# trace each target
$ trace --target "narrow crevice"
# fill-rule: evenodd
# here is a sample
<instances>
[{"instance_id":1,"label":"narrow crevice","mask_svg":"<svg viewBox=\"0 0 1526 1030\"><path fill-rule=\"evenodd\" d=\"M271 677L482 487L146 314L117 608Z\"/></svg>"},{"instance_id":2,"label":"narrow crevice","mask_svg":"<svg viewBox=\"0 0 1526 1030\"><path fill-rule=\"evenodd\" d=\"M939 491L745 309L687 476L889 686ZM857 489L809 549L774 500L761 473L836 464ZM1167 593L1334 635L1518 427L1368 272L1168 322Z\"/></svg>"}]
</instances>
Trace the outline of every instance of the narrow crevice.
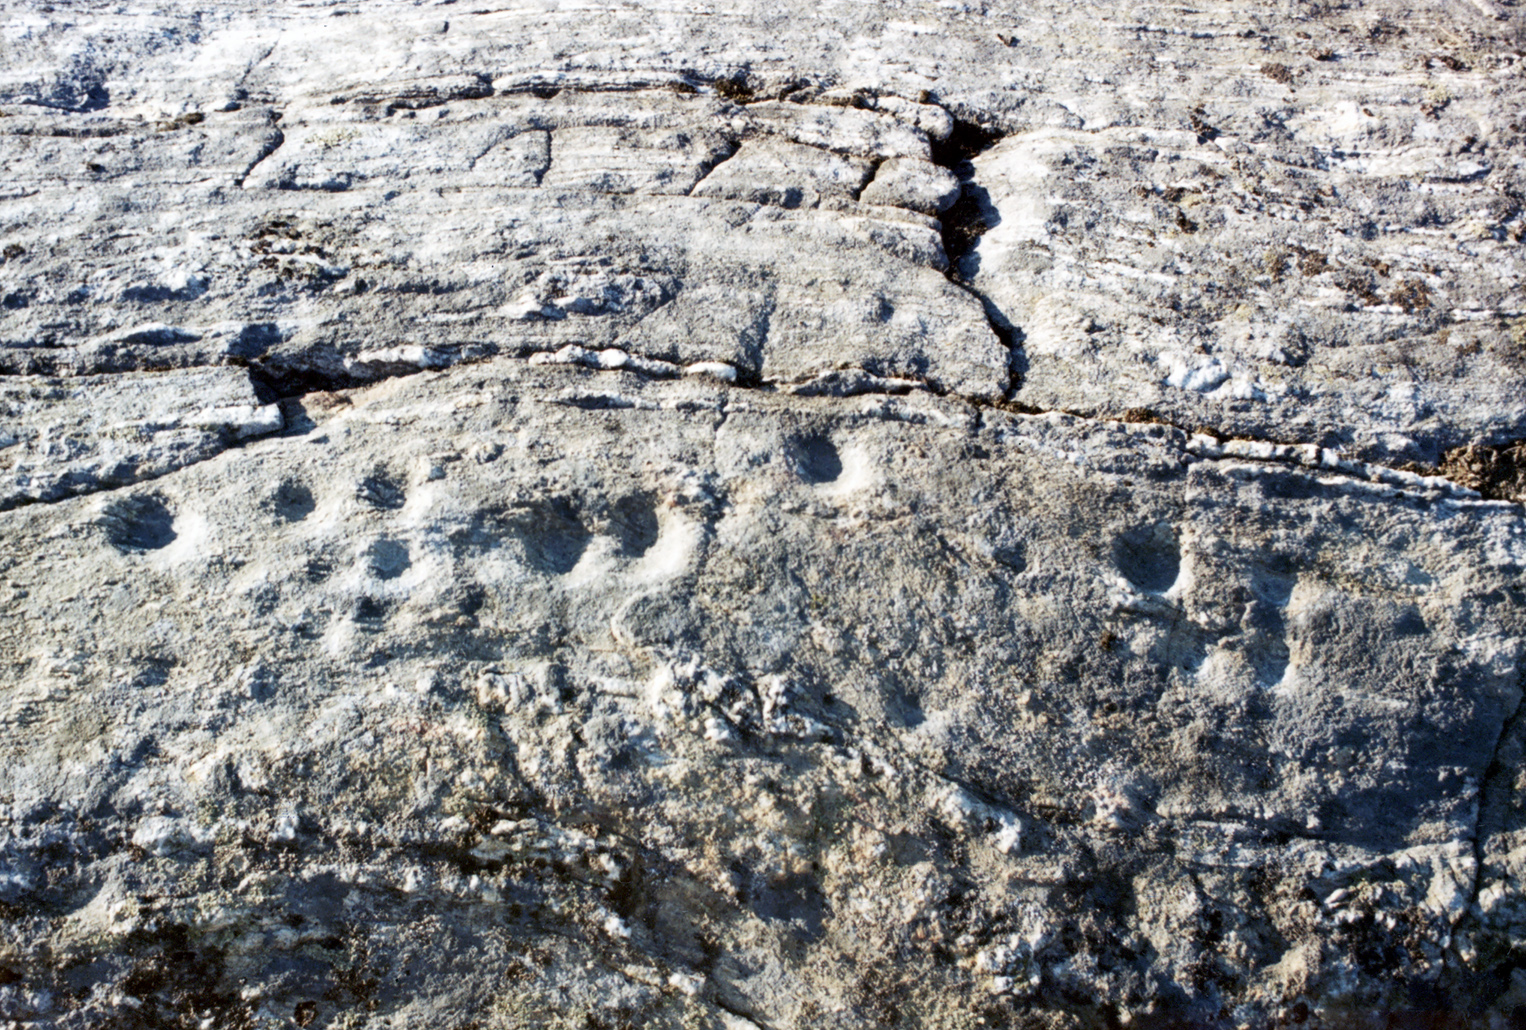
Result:
<instances>
[{"instance_id":1,"label":"narrow crevice","mask_svg":"<svg viewBox=\"0 0 1526 1030\"><path fill-rule=\"evenodd\" d=\"M1523 689L1512 712L1504 719L1479 787L1478 804L1473 835L1473 847L1475 862L1474 879L1470 896L1470 908L1476 909L1484 875L1485 855L1485 830L1489 825L1503 822L1504 810L1517 795L1513 780L1519 768L1520 752L1520 726L1526 719L1526 689ZM1517 752L1512 761L1501 761L1505 750L1513 744Z\"/></svg>"},{"instance_id":2,"label":"narrow crevice","mask_svg":"<svg viewBox=\"0 0 1526 1030\"><path fill-rule=\"evenodd\" d=\"M886 158L880 157L872 160L867 174L862 184L857 187L851 194L851 199L856 202L862 202L862 195L876 179Z\"/></svg>"},{"instance_id":3,"label":"narrow crevice","mask_svg":"<svg viewBox=\"0 0 1526 1030\"><path fill-rule=\"evenodd\" d=\"M1402 490L1417 485L1395 479L1394 474L1442 479L1456 488L1491 500L1526 505L1522 481L1526 476L1526 440L1495 446L1473 445L1448 451L1438 467L1346 459L1331 464L1323 456L1312 464L1306 454L1193 453L1198 460L1254 461L1310 471L1334 472L1361 481L1386 483ZM1058 414L1085 421L1159 426L1192 437L1206 437L1215 445L1249 444L1305 450L1312 445L1306 441L1273 439L1174 422L1151 409L1135 408L1120 412L1035 407L1015 399L1013 391L998 399L963 395L927 377L904 371L881 375L858 366L836 371L862 374L866 379L841 392L826 387L817 396L904 395L913 391L969 404L982 420L985 409L1030 417ZM497 354L462 356L441 367L402 367L361 375L315 366L278 366L256 361L232 361L247 371L259 404L280 404L286 426L265 437L301 435L313 427L302 415L299 398L317 392L331 393L361 388L392 379L503 360L529 360L535 353ZM812 382L765 379L759 370L734 365L734 378L717 381L730 390L809 396L813 393L792 388ZM969 291L981 301L991 327L1013 355L1012 390L1021 384L1022 330L1006 321L976 290ZM684 377L680 368L673 374L656 375L635 367L602 368L577 361L566 363L587 372L620 371L655 381L680 382ZM135 485L136 479L107 489ZM156 370L132 369L119 374ZM240 441L224 449L234 449L245 441ZM877 378L894 382L877 384Z\"/></svg>"},{"instance_id":4,"label":"narrow crevice","mask_svg":"<svg viewBox=\"0 0 1526 1030\"><path fill-rule=\"evenodd\" d=\"M242 188L254 169L282 147L285 141L284 133L275 126L273 119L272 132L263 143L258 154L235 180L235 186Z\"/></svg>"},{"instance_id":5,"label":"narrow crevice","mask_svg":"<svg viewBox=\"0 0 1526 1030\"><path fill-rule=\"evenodd\" d=\"M756 391L773 392L774 386L772 382L764 380L758 370L740 367L736 367L736 377L730 385L735 388Z\"/></svg>"},{"instance_id":6,"label":"narrow crevice","mask_svg":"<svg viewBox=\"0 0 1526 1030\"><path fill-rule=\"evenodd\" d=\"M931 141L932 162L953 172L960 184L959 196L953 204L940 214L940 233L948 265L945 273L950 281L968 292L979 301L990 329L1005 348L1009 356L1007 399L1014 398L1022 386L1027 364L1023 348L1023 333L1000 310L992 300L972 285L966 259L981 236L1000 222L987 192L975 180L974 158L1004 138L1002 133L969 121L956 118L952 131L945 139Z\"/></svg>"},{"instance_id":7,"label":"narrow crevice","mask_svg":"<svg viewBox=\"0 0 1526 1030\"><path fill-rule=\"evenodd\" d=\"M969 290L981 302L992 330L1007 347L1012 357L1009 392L1000 400L963 395L927 377L908 372L881 375L860 367L843 368L837 372L858 372L871 379L889 379L911 384L909 389L875 389L872 383L838 394L826 389L821 396L902 395L915 389L940 398L961 401L979 410L989 409L1028 417L1058 414L1090 422L1108 421L1136 425L1156 425L1182 433L1185 437L1204 436L1219 444L1243 443L1295 448L1311 446L1307 441L1275 439L1221 431L1211 426L1175 423L1149 408L1131 408L1122 413L1038 407L1013 399L1025 369L1021 329L1010 324L977 290ZM316 390L335 391L366 386L388 379L432 370L417 369L364 377L330 373L317 369L273 369L249 366L263 403L286 401ZM1484 490L1454 475L1446 464L1433 468L1350 459L1337 466L1319 465L1320 469L1376 483L1384 473L1403 473L1443 479L1462 489L1476 492L1486 499L1526 504L1523 496ZM799 393L789 389L812 382L765 379L760 371L734 365L735 377L724 385L731 389L771 393ZM1260 456L1229 453L1227 460L1263 462L1304 469L1313 467L1286 455ZM655 381L680 381L682 375L650 375L635 367L604 369L579 362L566 363L590 372L621 371ZM1526 441L1502 447L1457 449L1475 454L1483 450L1509 452L1501 462L1526 456ZM449 368L486 362L508 355L486 355L453 362ZM535 355L518 355L522 361Z\"/></svg>"},{"instance_id":8,"label":"narrow crevice","mask_svg":"<svg viewBox=\"0 0 1526 1030\"><path fill-rule=\"evenodd\" d=\"M954 171L958 174L959 168L1001 140L1005 134L966 120L955 118L951 132L944 139L931 141L933 162Z\"/></svg>"},{"instance_id":9,"label":"narrow crevice","mask_svg":"<svg viewBox=\"0 0 1526 1030\"><path fill-rule=\"evenodd\" d=\"M741 139L728 137L727 142L730 147L729 151L723 154L713 161L702 163L699 167L699 175L687 191L687 196L693 196L695 190L699 188L717 168L729 161L740 151Z\"/></svg>"},{"instance_id":10,"label":"narrow crevice","mask_svg":"<svg viewBox=\"0 0 1526 1030\"><path fill-rule=\"evenodd\" d=\"M1008 384L1005 397L1009 400L1015 398L1023 384L1027 369L1026 353L1023 345L1025 337L1021 329L1015 325L982 293L967 284L959 283L980 301L988 324L993 333L1004 346L1008 354Z\"/></svg>"},{"instance_id":11,"label":"narrow crevice","mask_svg":"<svg viewBox=\"0 0 1526 1030\"><path fill-rule=\"evenodd\" d=\"M270 404L316 392L333 392L360 387L399 376L358 377L344 373L332 373L312 368L275 368L263 364L251 363L244 366L250 377L257 398L261 404Z\"/></svg>"},{"instance_id":12,"label":"narrow crevice","mask_svg":"<svg viewBox=\"0 0 1526 1030\"><path fill-rule=\"evenodd\" d=\"M945 139L930 141L932 162L951 171L960 182L960 194L955 203L940 215L942 240L949 263L948 274L951 280L964 285L960 268L961 261L974 245L975 241L991 227L988 198L974 180L973 158L997 143L1002 137L1001 133L968 121L956 119L952 131Z\"/></svg>"}]
</instances>

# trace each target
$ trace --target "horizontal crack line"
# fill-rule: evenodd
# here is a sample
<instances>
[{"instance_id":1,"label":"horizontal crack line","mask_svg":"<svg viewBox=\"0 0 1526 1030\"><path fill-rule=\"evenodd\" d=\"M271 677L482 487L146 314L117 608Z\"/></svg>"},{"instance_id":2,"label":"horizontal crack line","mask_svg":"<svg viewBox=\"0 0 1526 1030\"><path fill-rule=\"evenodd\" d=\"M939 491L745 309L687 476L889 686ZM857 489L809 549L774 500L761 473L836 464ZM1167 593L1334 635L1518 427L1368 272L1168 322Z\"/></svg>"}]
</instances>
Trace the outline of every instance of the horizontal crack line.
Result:
<instances>
[{"instance_id":1,"label":"horizontal crack line","mask_svg":"<svg viewBox=\"0 0 1526 1030\"><path fill-rule=\"evenodd\" d=\"M281 397L294 398L316 390L363 389L370 385L425 372L448 376L455 368L478 367L493 361L512 361L532 365L572 365L591 373L624 372L646 382L676 382L703 372L705 380L721 388L799 398L906 397L920 394L970 406L977 411L991 410L1020 418L1064 418L1094 425L1153 426L1181 436L1174 445L1192 460L1276 465L1312 474L1325 473L1396 489L1414 497L1439 494L1452 499L1493 503L1520 510L1522 503L1509 498L1489 498L1443 474L1343 458L1337 451L1311 443L1276 441L1239 434L1224 434L1205 426L1189 428L1148 412L1106 415L1059 408L1043 409L1018 402L967 396L915 375L880 376L856 366L829 370L798 380L764 380L750 370L718 362L699 362L686 367L619 351L616 358L578 348L576 355L559 352L475 356L364 379L327 383L310 371L291 370L289 375L262 368L263 377ZM56 498L19 499L0 508L10 510L128 488L170 475L260 439L292 435L290 428L233 442L212 454L173 469ZM288 377L297 389L280 390L281 379Z\"/></svg>"},{"instance_id":2,"label":"horizontal crack line","mask_svg":"<svg viewBox=\"0 0 1526 1030\"><path fill-rule=\"evenodd\" d=\"M1311 443L1277 441L1240 434L1225 434L1203 426L1191 429L1148 414L1099 415L1058 408L1042 409L1009 400L993 400L960 394L916 375L879 376L857 366L826 371L800 380L769 380L756 377L747 370L726 365L735 374L707 376L731 389L801 397L904 396L919 393L966 404L978 410L990 409L1025 418L1059 416L1093 424L1154 425L1182 434L1180 449L1199 461L1246 461L1281 465L1305 471L1336 474L1414 493L1440 492L1461 500L1488 500L1520 508L1522 503L1504 498L1489 498L1447 476L1341 457L1337 451ZM631 362L613 367L592 361L575 363L596 372L623 371L648 380L673 381L678 367L655 374L641 367L645 364L665 364L631 354ZM839 393L829 387L831 376L854 376L858 376ZM514 359L546 364L550 352ZM697 371L710 371L709 366L722 367L720 363L698 363L689 367ZM464 363L478 364L495 358L483 358ZM811 390L813 384L822 384L822 390Z\"/></svg>"}]
</instances>

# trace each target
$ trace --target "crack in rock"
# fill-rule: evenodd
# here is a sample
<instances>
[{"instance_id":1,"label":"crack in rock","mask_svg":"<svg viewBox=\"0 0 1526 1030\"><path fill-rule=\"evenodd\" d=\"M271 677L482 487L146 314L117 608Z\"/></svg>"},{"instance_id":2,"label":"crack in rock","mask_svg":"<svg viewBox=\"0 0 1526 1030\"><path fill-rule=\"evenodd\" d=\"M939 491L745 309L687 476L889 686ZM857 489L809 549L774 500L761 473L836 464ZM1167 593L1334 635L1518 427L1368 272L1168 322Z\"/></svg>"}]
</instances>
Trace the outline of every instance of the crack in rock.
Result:
<instances>
[{"instance_id":1,"label":"crack in rock","mask_svg":"<svg viewBox=\"0 0 1526 1030\"><path fill-rule=\"evenodd\" d=\"M1500 3L1120 7L1053 3L729 4L156 5L32 4L7 13L0 100L0 605L0 1012L38 1030L128 1026L835 1027L1509 1027L1526 1011L1526 704L1526 509L1520 48Z\"/></svg>"}]
</instances>

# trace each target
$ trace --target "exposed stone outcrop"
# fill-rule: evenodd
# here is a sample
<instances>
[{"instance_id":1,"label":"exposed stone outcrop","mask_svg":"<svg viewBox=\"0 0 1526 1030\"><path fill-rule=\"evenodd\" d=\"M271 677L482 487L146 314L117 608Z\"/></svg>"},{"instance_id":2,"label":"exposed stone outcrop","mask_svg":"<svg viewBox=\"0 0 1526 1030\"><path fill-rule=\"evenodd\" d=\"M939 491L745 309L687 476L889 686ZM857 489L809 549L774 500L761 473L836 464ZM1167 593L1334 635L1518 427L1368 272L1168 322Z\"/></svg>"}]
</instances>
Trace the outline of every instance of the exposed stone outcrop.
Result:
<instances>
[{"instance_id":1,"label":"exposed stone outcrop","mask_svg":"<svg viewBox=\"0 0 1526 1030\"><path fill-rule=\"evenodd\" d=\"M1526 626L1519 9L1487 3L1176 7L842 2L802 8L535 4L497 10L368 2L341 6L20 4L0 15L0 663L0 1016L31 1027L1262 1027L1515 1026L1526 1011L1522 679Z\"/></svg>"}]
</instances>

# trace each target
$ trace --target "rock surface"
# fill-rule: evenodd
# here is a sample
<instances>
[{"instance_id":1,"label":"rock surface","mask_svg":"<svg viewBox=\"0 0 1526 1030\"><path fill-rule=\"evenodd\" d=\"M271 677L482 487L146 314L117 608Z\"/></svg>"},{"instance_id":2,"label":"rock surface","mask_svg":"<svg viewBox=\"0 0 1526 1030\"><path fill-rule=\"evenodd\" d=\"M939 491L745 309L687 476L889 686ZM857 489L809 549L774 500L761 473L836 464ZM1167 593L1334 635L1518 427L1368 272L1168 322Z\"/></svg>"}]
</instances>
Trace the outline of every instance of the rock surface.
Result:
<instances>
[{"instance_id":1,"label":"rock surface","mask_svg":"<svg viewBox=\"0 0 1526 1030\"><path fill-rule=\"evenodd\" d=\"M0 1015L24 1027L1263 1027L1517 1026L1526 1010L1526 721L1520 715L1526 646L1526 334L1520 9L1492 3L1184 7L832 2L806 7L540 3L498 10L371 1L340 6L12 4L0 18L0 645Z\"/></svg>"}]
</instances>

